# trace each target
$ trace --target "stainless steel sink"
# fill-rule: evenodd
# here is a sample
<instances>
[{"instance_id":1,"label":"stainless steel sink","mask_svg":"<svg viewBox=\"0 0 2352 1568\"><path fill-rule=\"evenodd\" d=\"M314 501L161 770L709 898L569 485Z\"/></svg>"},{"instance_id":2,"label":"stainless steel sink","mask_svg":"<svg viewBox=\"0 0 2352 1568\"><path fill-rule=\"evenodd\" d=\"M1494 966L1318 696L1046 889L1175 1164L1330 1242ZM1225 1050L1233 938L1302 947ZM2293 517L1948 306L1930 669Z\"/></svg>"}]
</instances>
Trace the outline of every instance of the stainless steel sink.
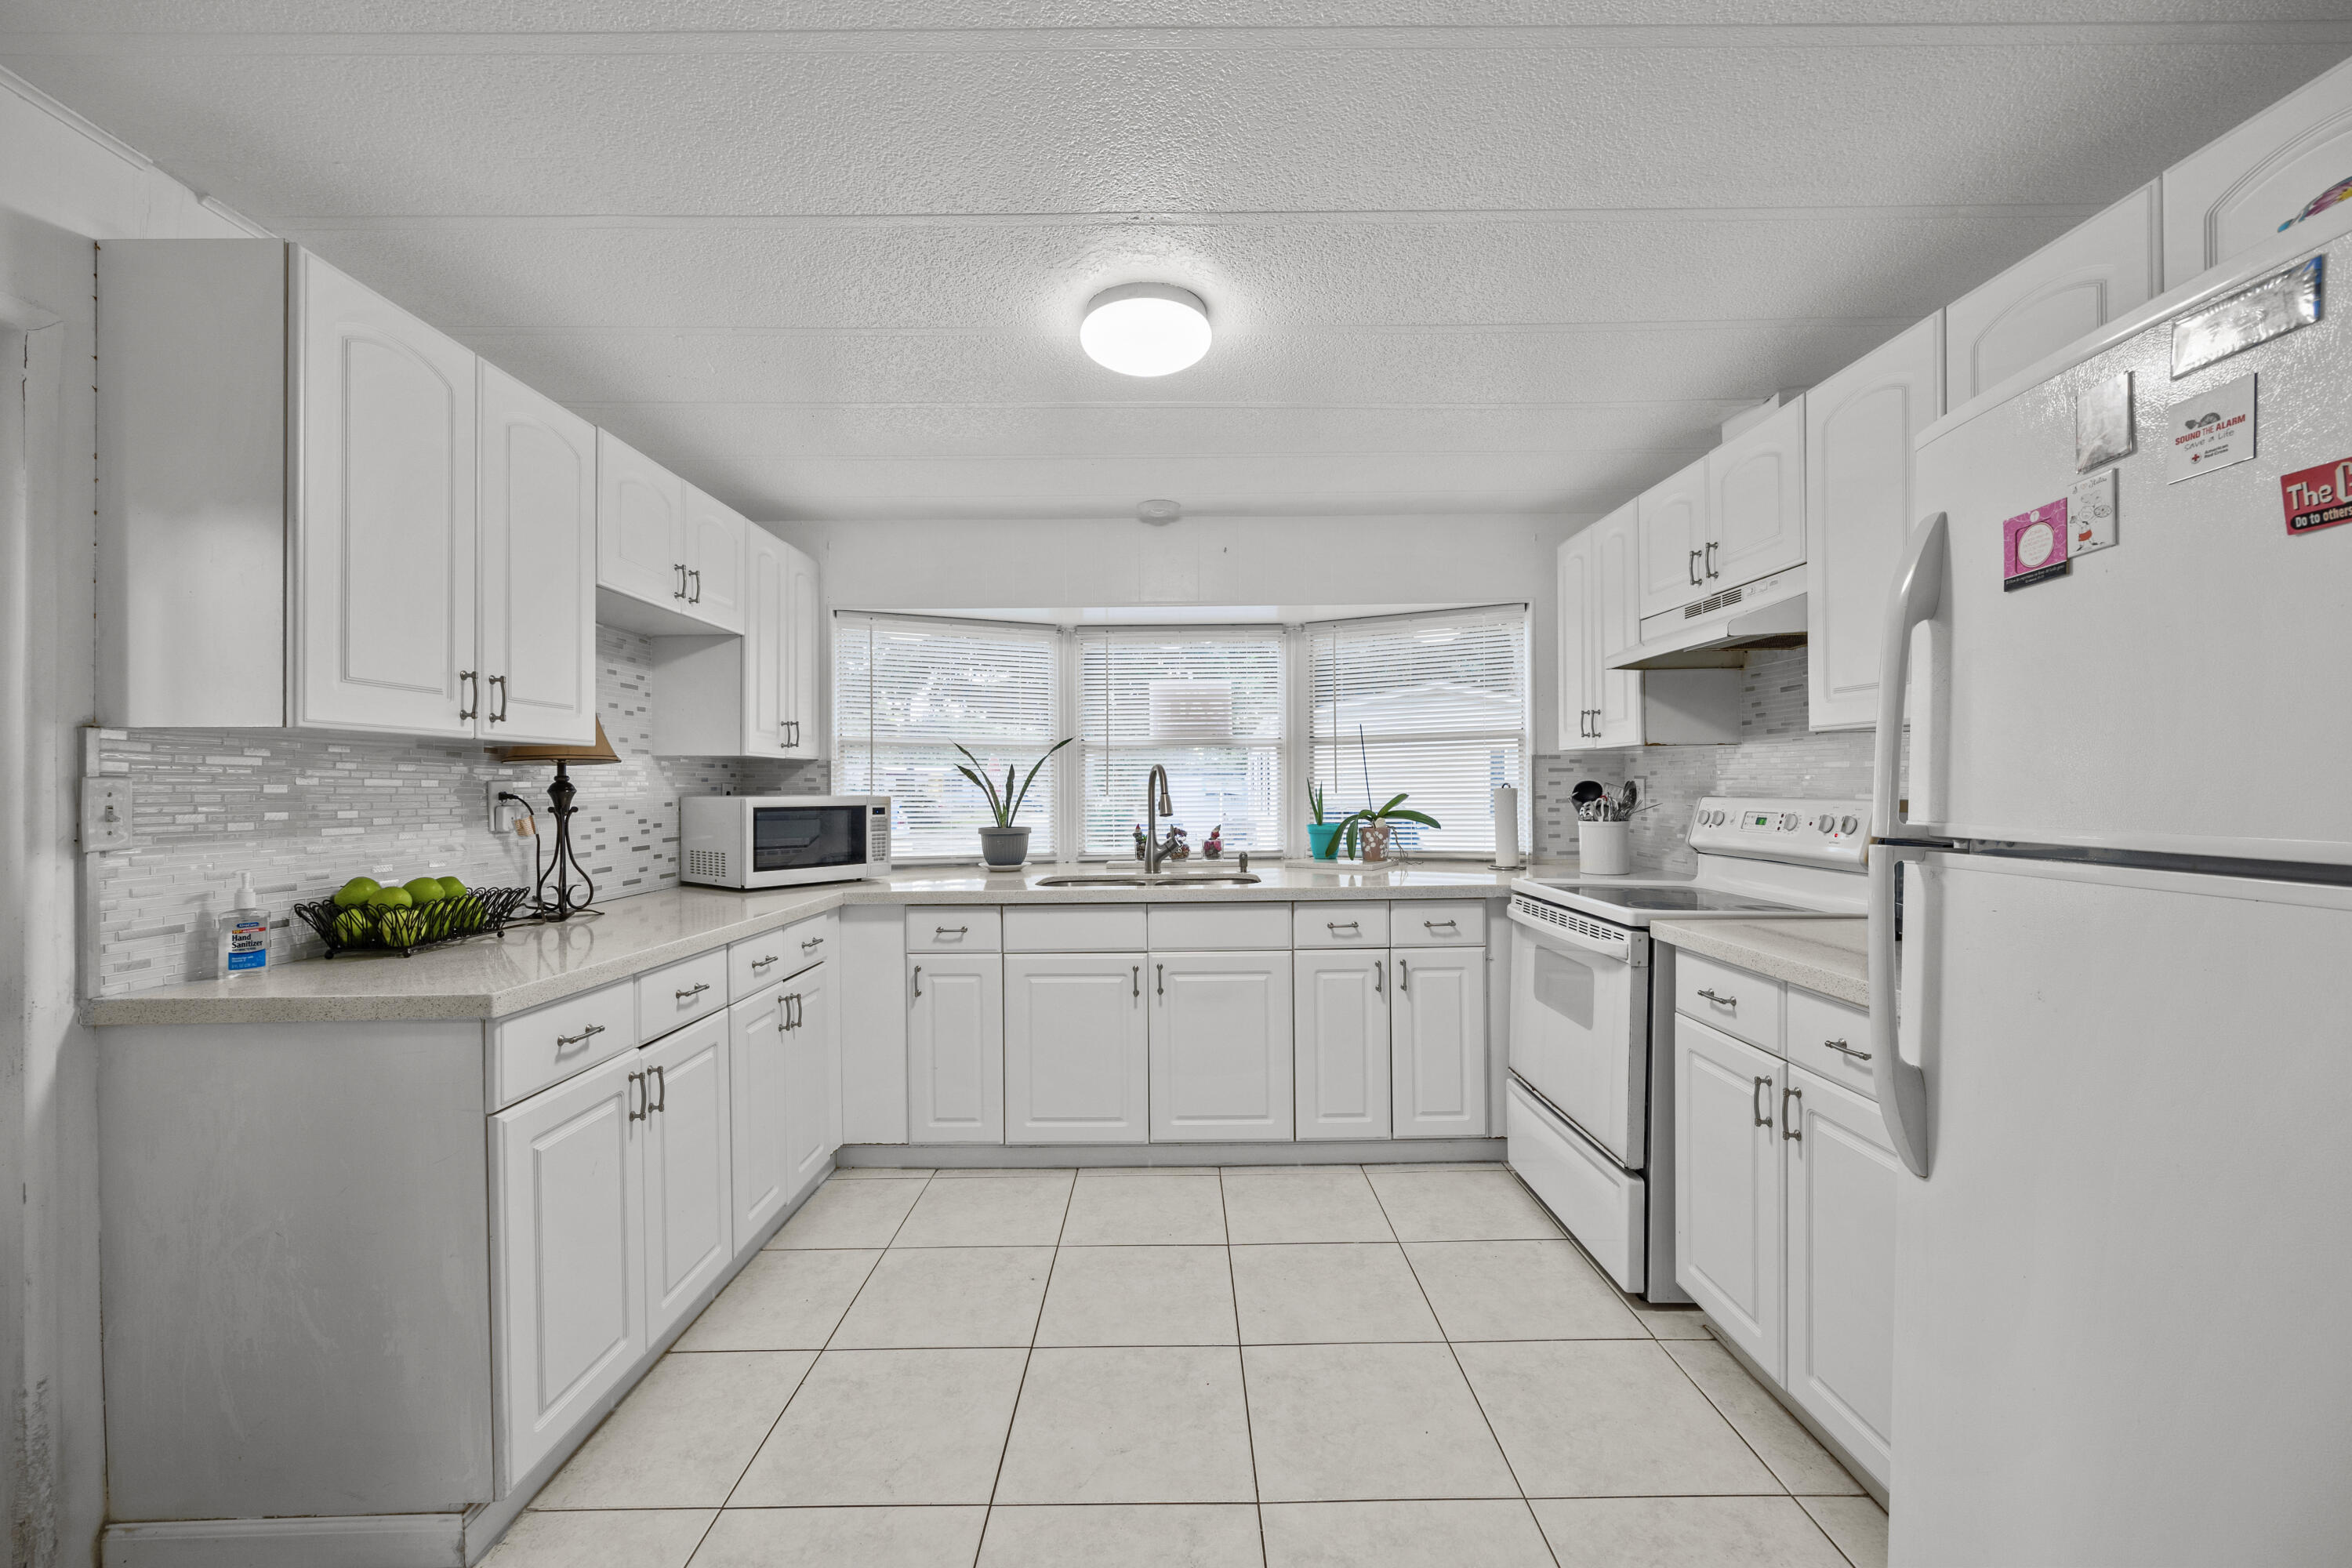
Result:
<instances>
[{"instance_id":1,"label":"stainless steel sink","mask_svg":"<svg viewBox=\"0 0 2352 1568\"><path fill-rule=\"evenodd\" d=\"M1113 873L1062 875L1039 879L1035 885L1042 888L1129 887L1235 886L1261 883L1262 878L1255 873Z\"/></svg>"}]
</instances>

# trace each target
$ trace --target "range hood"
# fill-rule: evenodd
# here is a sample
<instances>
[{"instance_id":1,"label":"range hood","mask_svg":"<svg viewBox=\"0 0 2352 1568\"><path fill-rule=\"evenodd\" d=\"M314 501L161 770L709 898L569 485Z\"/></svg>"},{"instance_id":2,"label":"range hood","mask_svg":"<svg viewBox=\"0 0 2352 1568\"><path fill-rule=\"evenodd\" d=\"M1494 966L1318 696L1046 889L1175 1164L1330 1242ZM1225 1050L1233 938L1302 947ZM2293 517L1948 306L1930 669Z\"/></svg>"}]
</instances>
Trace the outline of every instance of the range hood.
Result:
<instances>
[{"instance_id":1,"label":"range hood","mask_svg":"<svg viewBox=\"0 0 2352 1568\"><path fill-rule=\"evenodd\" d=\"M1726 590L1683 608L1645 618L1639 624L1643 641L1605 659L1610 668L1656 669L1738 667L1751 650L1793 648L1806 645L1808 613L1803 568L1800 567L1755 582Z\"/></svg>"}]
</instances>

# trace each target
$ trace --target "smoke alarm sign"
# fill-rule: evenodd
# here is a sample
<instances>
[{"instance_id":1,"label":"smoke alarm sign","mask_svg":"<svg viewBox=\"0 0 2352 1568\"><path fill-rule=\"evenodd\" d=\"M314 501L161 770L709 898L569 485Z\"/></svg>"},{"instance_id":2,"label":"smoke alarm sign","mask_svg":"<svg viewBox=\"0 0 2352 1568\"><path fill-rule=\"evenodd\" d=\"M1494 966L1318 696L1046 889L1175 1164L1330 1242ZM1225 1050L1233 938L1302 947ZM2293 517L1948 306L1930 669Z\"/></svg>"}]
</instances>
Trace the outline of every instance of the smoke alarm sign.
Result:
<instances>
[{"instance_id":1,"label":"smoke alarm sign","mask_svg":"<svg viewBox=\"0 0 2352 1568\"><path fill-rule=\"evenodd\" d=\"M2256 454L2256 375L2252 373L2175 405L2168 412L2168 482L2176 483L2210 470L2247 461Z\"/></svg>"},{"instance_id":2,"label":"smoke alarm sign","mask_svg":"<svg viewBox=\"0 0 2352 1568\"><path fill-rule=\"evenodd\" d=\"M2286 527L2290 534L2301 534L2352 521L2352 457L2283 475L2280 479Z\"/></svg>"}]
</instances>

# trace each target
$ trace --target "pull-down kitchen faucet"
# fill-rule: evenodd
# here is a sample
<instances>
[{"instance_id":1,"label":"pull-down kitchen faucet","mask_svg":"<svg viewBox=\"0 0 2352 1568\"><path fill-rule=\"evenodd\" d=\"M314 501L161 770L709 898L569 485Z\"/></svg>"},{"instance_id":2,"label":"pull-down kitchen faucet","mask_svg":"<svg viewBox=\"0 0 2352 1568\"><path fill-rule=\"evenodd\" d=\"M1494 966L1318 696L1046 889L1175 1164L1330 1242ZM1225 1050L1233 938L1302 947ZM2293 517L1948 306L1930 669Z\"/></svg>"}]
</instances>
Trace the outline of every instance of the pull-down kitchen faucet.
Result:
<instances>
[{"instance_id":1,"label":"pull-down kitchen faucet","mask_svg":"<svg viewBox=\"0 0 2352 1568\"><path fill-rule=\"evenodd\" d=\"M1157 828L1160 814L1166 813L1172 818L1172 804L1169 796L1167 773L1164 765L1155 764L1147 779L1147 822L1145 870L1148 875L1158 873L1162 858L1162 852Z\"/></svg>"}]
</instances>

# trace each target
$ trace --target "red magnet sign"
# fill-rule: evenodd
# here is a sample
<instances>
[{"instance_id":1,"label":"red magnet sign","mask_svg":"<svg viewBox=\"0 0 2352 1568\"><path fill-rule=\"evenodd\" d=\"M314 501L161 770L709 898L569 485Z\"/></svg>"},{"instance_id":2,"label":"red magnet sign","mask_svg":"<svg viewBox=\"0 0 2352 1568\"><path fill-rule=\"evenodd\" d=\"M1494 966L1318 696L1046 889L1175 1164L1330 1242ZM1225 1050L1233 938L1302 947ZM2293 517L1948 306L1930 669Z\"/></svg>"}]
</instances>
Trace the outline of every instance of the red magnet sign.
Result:
<instances>
[{"instance_id":1,"label":"red magnet sign","mask_svg":"<svg viewBox=\"0 0 2352 1568\"><path fill-rule=\"evenodd\" d=\"M2294 535L2352 521L2352 458L2282 475L2280 482L2287 531Z\"/></svg>"}]
</instances>

